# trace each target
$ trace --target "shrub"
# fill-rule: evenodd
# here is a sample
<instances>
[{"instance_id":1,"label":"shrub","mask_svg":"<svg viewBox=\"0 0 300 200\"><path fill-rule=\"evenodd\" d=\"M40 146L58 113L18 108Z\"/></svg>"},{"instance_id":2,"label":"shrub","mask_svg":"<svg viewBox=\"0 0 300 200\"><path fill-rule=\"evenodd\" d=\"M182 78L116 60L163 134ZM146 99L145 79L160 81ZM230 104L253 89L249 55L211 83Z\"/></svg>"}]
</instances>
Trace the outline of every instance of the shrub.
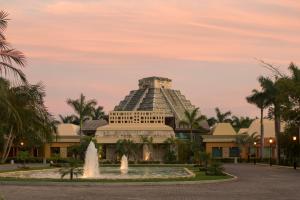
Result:
<instances>
[{"instance_id":1,"label":"shrub","mask_svg":"<svg viewBox=\"0 0 300 200\"><path fill-rule=\"evenodd\" d=\"M222 167L222 163L217 161L212 161L212 162L208 168L207 167L206 175L212 175L217 176L224 175L223 170L225 169Z\"/></svg>"},{"instance_id":2,"label":"shrub","mask_svg":"<svg viewBox=\"0 0 300 200\"><path fill-rule=\"evenodd\" d=\"M177 157L176 158L176 153L174 151L170 151L168 150L164 156L164 162L167 163L171 163L169 164L173 163L176 163Z\"/></svg>"},{"instance_id":3,"label":"shrub","mask_svg":"<svg viewBox=\"0 0 300 200\"><path fill-rule=\"evenodd\" d=\"M160 161L138 161L138 164L160 164Z\"/></svg>"}]
</instances>

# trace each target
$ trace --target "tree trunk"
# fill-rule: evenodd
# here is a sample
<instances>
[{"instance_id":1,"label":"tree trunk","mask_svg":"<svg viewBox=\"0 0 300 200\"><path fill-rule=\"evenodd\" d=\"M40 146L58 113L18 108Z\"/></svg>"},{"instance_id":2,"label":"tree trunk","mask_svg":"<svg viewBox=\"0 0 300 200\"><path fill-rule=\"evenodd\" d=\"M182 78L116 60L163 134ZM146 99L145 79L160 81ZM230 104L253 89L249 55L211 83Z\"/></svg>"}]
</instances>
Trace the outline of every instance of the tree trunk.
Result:
<instances>
[{"instance_id":1,"label":"tree trunk","mask_svg":"<svg viewBox=\"0 0 300 200\"><path fill-rule=\"evenodd\" d=\"M191 145L193 142L193 138L194 140L193 135L193 131L191 127L190 132L190 139Z\"/></svg>"},{"instance_id":2,"label":"tree trunk","mask_svg":"<svg viewBox=\"0 0 300 200\"><path fill-rule=\"evenodd\" d=\"M9 135L4 146L3 154L1 159L1 163L5 163L5 162L7 159L11 149L13 142L14 138L13 133L13 128L11 128L10 131Z\"/></svg>"},{"instance_id":3,"label":"tree trunk","mask_svg":"<svg viewBox=\"0 0 300 200\"><path fill-rule=\"evenodd\" d=\"M80 145L82 142L82 119L80 119L80 128L79 132L80 138Z\"/></svg>"},{"instance_id":4,"label":"tree trunk","mask_svg":"<svg viewBox=\"0 0 300 200\"><path fill-rule=\"evenodd\" d=\"M260 123L261 133L260 138L261 136L260 141L260 158L261 162L263 160L264 146L264 130L263 117L263 113L264 109L262 107L261 109L261 116Z\"/></svg>"},{"instance_id":5,"label":"tree trunk","mask_svg":"<svg viewBox=\"0 0 300 200\"><path fill-rule=\"evenodd\" d=\"M73 169L70 169L70 180L73 180Z\"/></svg>"},{"instance_id":6,"label":"tree trunk","mask_svg":"<svg viewBox=\"0 0 300 200\"><path fill-rule=\"evenodd\" d=\"M275 129L276 145L276 163L279 164L280 162L280 150L279 139L281 126L280 122L281 123L280 115L278 106L274 105L274 113Z\"/></svg>"}]
</instances>

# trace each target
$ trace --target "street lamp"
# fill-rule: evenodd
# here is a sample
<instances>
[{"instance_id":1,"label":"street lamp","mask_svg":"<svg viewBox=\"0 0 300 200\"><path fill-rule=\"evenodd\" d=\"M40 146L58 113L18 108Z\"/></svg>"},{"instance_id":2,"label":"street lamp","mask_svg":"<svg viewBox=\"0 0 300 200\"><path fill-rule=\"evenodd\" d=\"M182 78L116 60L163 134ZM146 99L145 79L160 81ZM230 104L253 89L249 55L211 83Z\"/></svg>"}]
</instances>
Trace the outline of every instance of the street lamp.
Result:
<instances>
[{"instance_id":1,"label":"street lamp","mask_svg":"<svg viewBox=\"0 0 300 200\"><path fill-rule=\"evenodd\" d=\"M257 146L256 148L257 142L255 142L253 143L255 148L254 159L254 165L256 165L256 158Z\"/></svg>"},{"instance_id":2,"label":"street lamp","mask_svg":"<svg viewBox=\"0 0 300 200\"><path fill-rule=\"evenodd\" d=\"M293 158L294 156L293 161L294 159L293 166L296 171L297 168L296 155L295 156L296 146L297 136L293 136L292 139L294 143L293 146Z\"/></svg>"},{"instance_id":3,"label":"street lamp","mask_svg":"<svg viewBox=\"0 0 300 200\"><path fill-rule=\"evenodd\" d=\"M272 149L273 139L271 138L269 139L270 149L270 166L272 166Z\"/></svg>"},{"instance_id":4,"label":"street lamp","mask_svg":"<svg viewBox=\"0 0 300 200\"><path fill-rule=\"evenodd\" d=\"M24 146L24 142L22 142L19 144L23 147Z\"/></svg>"}]
</instances>

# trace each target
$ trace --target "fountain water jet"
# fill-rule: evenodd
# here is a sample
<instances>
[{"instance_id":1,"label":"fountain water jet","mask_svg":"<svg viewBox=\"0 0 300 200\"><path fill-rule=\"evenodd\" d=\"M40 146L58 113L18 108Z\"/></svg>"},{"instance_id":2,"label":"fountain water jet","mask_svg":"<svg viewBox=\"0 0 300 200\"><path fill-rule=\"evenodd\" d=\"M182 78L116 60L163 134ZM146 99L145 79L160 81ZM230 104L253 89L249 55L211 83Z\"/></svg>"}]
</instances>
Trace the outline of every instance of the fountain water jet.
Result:
<instances>
[{"instance_id":1,"label":"fountain water jet","mask_svg":"<svg viewBox=\"0 0 300 200\"><path fill-rule=\"evenodd\" d=\"M126 156L127 155L123 155L121 159L121 163L120 170L122 174L127 174L128 172L128 160Z\"/></svg>"},{"instance_id":2,"label":"fountain water jet","mask_svg":"<svg viewBox=\"0 0 300 200\"><path fill-rule=\"evenodd\" d=\"M99 177L100 173L99 172L98 152L95 146L94 142L91 141L87 149L85 157L84 170L83 177L86 178L95 178Z\"/></svg>"}]
</instances>

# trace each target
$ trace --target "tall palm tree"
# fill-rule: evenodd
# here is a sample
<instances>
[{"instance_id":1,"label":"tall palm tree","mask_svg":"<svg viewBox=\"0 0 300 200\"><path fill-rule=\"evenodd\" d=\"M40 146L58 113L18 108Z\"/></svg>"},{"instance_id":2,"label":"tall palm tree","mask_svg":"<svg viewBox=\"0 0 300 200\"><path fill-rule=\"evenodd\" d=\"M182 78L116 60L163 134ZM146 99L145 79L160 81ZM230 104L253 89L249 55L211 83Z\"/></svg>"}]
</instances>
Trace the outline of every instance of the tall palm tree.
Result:
<instances>
[{"instance_id":1,"label":"tall palm tree","mask_svg":"<svg viewBox=\"0 0 300 200\"><path fill-rule=\"evenodd\" d=\"M232 112L228 111L224 113L222 113L220 109L218 107L216 108L215 109L217 120L218 123L229 122L231 122L230 115L231 117L231 113Z\"/></svg>"},{"instance_id":2,"label":"tall palm tree","mask_svg":"<svg viewBox=\"0 0 300 200\"><path fill-rule=\"evenodd\" d=\"M264 126L263 122L264 114L264 110L270 103L268 99L266 94L264 92L260 92L256 90L253 90L251 95L246 98L246 99L248 102L248 103L256 105L260 110L260 127L261 131L260 138L260 159L263 159L264 143Z\"/></svg>"},{"instance_id":3,"label":"tall palm tree","mask_svg":"<svg viewBox=\"0 0 300 200\"><path fill-rule=\"evenodd\" d=\"M72 100L74 99L67 99L67 104L71 106L77 115L78 119L79 117L80 135L80 139L82 136L82 128L83 122L89 118L90 117L92 117L92 114L94 106L97 104L96 100L92 99L90 100L86 100L86 98L82 93L79 98L79 99Z\"/></svg>"},{"instance_id":4,"label":"tall palm tree","mask_svg":"<svg viewBox=\"0 0 300 200\"><path fill-rule=\"evenodd\" d=\"M41 144L51 140L52 139L52 135L55 131L54 120L50 113L47 110L44 104L44 100L45 94L43 86L39 84L35 85L24 84L16 87L11 87L6 81L6 86L3 87L3 82L0 77L0 85L2 85L2 88L6 87L3 91L5 90L6 102L1 102L0 105L1 114L0 123L0 130L2 130L5 136L5 140L2 151L2 155L1 162L5 162L8 156L12 146L17 140L25 139L28 146L36 146L37 144ZM9 106L4 106L9 103Z\"/></svg>"},{"instance_id":5,"label":"tall palm tree","mask_svg":"<svg viewBox=\"0 0 300 200\"><path fill-rule=\"evenodd\" d=\"M232 119L232 126L236 129L234 130L239 131L239 129L244 128L248 128L252 122L254 120L248 117L241 117L233 116Z\"/></svg>"},{"instance_id":6,"label":"tall palm tree","mask_svg":"<svg viewBox=\"0 0 300 200\"><path fill-rule=\"evenodd\" d=\"M252 146L253 148L254 142L258 142L260 139L260 137L256 132L251 134L246 133L238 134L236 138L236 142L239 146L247 148L248 157L249 155L250 157L250 150Z\"/></svg>"},{"instance_id":7,"label":"tall palm tree","mask_svg":"<svg viewBox=\"0 0 300 200\"><path fill-rule=\"evenodd\" d=\"M5 11L0 11L0 75L4 74L4 76L6 76L11 73L15 76L19 78L20 78L21 81L26 82L26 78L24 73L23 73L19 67L24 67L26 62L25 57L23 53L11 47L9 43L6 40L4 33L4 31L7 27L7 23L8 19L7 20L8 13L4 12ZM14 66L17 65L18 67Z\"/></svg>"},{"instance_id":8,"label":"tall palm tree","mask_svg":"<svg viewBox=\"0 0 300 200\"><path fill-rule=\"evenodd\" d=\"M60 121L63 123L70 123L78 125L79 123L79 118L76 116L72 115L62 116L64 115L59 115Z\"/></svg>"},{"instance_id":9,"label":"tall palm tree","mask_svg":"<svg viewBox=\"0 0 300 200\"><path fill-rule=\"evenodd\" d=\"M194 141L194 137L193 130L202 128L201 127L200 123L203 119L204 121L204 116L201 116L199 112L199 108L195 108L194 110L190 111L190 112L186 110L184 113L185 119L179 122L180 126L184 126L188 127L190 134L190 140L192 144Z\"/></svg>"},{"instance_id":10,"label":"tall palm tree","mask_svg":"<svg viewBox=\"0 0 300 200\"><path fill-rule=\"evenodd\" d=\"M280 149L279 142L281 126L281 107L280 96L279 91L277 85L278 78L276 76L274 81L268 77L263 77L262 75L259 79L259 82L261 86L262 90L262 92L266 97L268 104L273 106L274 110L275 131L276 143L276 158L278 164L280 160Z\"/></svg>"},{"instance_id":11,"label":"tall palm tree","mask_svg":"<svg viewBox=\"0 0 300 200\"><path fill-rule=\"evenodd\" d=\"M97 106L99 107L93 108L92 115L92 119L95 120L103 119L103 118L105 114L103 110L103 107L101 106Z\"/></svg>"}]
</instances>

